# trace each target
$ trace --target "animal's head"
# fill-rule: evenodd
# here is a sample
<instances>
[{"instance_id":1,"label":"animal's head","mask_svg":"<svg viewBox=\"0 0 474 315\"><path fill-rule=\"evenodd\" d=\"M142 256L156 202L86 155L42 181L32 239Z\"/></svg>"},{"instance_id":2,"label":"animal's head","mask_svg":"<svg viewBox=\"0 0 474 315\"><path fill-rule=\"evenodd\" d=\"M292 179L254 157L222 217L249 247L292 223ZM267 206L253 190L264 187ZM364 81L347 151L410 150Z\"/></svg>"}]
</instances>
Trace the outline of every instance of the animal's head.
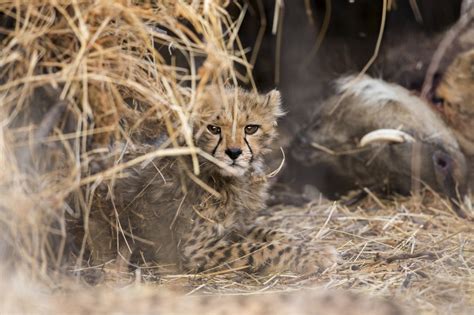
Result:
<instances>
[{"instance_id":1,"label":"animal's head","mask_svg":"<svg viewBox=\"0 0 474 315\"><path fill-rule=\"evenodd\" d=\"M277 119L282 115L280 92L274 90L264 95L246 91L239 88L209 88L198 109L200 119L195 128L196 132L197 144L200 148L221 162L226 167L220 167L220 172L224 175L231 175L242 176L248 169L261 167L262 155L270 149L270 145L276 134Z\"/></svg>"},{"instance_id":2,"label":"animal's head","mask_svg":"<svg viewBox=\"0 0 474 315\"><path fill-rule=\"evenodd\" d=\"M337 81L338 94L322 104L313 120L297 137L295 148L300 160L310 166L315 165L332 170L333 175L326 178L328 182L339 175L349 179L360 186L371 187L384 186L386 182L390 182L390 187L399 192L409 193L413 182L420 181L454 200L465 193L467 172L465 158L452 132L432 109L421 99L400 86L367 77L356 80L352 76Z\"/></svg>"}]
</instances>

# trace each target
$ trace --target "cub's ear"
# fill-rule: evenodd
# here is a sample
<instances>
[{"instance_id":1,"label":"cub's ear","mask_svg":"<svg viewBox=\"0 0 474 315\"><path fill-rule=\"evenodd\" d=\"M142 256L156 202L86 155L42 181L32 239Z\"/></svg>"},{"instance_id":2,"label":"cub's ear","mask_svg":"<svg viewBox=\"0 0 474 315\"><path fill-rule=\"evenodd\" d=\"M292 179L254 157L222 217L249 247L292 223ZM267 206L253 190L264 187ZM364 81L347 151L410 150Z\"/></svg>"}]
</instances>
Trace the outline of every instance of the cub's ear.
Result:
<instances>
[{"instance_id":1,"label":"cub's ear","mask_svg":"<svg viewBox=\"0 0 474 315\"><path fill-rule=\"evenodd\" d=\"M265 95L264 106L268 108L274 116L276 118L283 116L285 113L282 108L281 94L278 90L274 89Z\"/></svg>"}]
</instances>

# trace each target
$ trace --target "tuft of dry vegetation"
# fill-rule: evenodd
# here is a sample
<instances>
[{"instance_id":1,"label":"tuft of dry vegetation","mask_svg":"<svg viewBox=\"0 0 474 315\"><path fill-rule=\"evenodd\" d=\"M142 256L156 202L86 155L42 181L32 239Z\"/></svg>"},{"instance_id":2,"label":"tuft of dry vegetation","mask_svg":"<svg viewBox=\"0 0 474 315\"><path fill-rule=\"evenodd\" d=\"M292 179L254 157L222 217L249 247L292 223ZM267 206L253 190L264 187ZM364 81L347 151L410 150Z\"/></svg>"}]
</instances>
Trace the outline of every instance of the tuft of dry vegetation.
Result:
<instances>
[{"instance_id":1,"label":"tuft of dry vegetation","mask_svg":"<svg viewBox=\"0 0 474 315\"><path fill-rule=\"evenodd\" d=\"M278 314L294 310L307 313L346 301L345 294L334 295L332 304L317 293L324 289L347 290L370 297L359 304L344 304L356 314L367 314L370 309L383 309L373 297L394 298L422 313L469 313L474 311L474 237L472 221L458 218L445 201L429 192L422 196L385 201L370 197L358 205L350 207L318 200L301 208L280 206L265 210L258 219L264 224L282 227L308 241L333 245L341 252L341 264L316 275L275 274L263 277L236 271L212 274L162 276L144 268L118 273L115 282L92 288L86 277L100 278L101 268L86 265L85 239L81 244L70 244L68 222L84 217L86 229L94 191L102 181L118 176L125 167L159 156L193 155L203 154L193 145L191 122L200 116L194 109L207 85L251 81L251 68L237 34L247 6L223 1L55 0L7 0L0 3L0 252L2 276L0 312L35 312L48 313L75 310L79 313L102 312L168 312L181 313L204 312L217 314L239 312L254 314L271 312ZM129 144L158 140L157 150L128 164L98 165L95 157L109 154L106 147L116 139L127 139ZM68 248L78 246L78 256L70 255ZM239 13L231 17L227 6L234 6ZM199 175L199 164L195 162L194 172Z\"/></svg>"},{"instance_id":2,"label":"tuft of dry vegetation","mask_svg":"<svg viewBox=\"0 0 474 315\"><path fill-rule=\"evenodd\" d=\"M196 118L195 106L206 85L233 82L249 76L234 70L236 62L249 71L237 34L241 18L232 19L221 1L103 1L3 1L0 5L1 19L0 81L1 153L2 166L0 206L5 247L15 248L15 261L18 257L34 275L43 274L50 268L58 269L63 263L67 237L66 218L88 217L93 192L101 181L116 176L126 167L154 156L189 154L195 156L201 152L194 145L190 128L192 120ZM162 139L157 150L145 158L106 168L94 164L94 156L107 154L107 146L116 139L127 139L129 143ZM199 174L199 166L195 157L194 173ZM73 201L69 200L72 192L78 194Z\"/></svg>"}]
</instances>

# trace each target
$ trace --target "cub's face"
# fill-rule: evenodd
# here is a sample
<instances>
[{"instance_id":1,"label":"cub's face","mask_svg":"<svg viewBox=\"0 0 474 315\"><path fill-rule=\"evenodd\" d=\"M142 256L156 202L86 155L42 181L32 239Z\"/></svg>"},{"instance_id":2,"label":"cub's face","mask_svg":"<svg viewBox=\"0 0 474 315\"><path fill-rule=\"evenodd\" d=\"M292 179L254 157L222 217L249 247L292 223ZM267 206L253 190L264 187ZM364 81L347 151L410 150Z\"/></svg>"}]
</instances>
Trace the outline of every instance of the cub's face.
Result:
<instances>
[{"instance_id":1,"label":"cub's face","mask_svg":"<svg viewBox=\"0 0 474 315\"><path fill-rule=\"evenodd\" d=\"M239 88L225 89L221 90L214 88L208 90L199 110L200 120L197 130L197 144L202 149L224 164L226 167L218 167L221 174L228 176L242 176L248 169L260 167L262 155L267 151L276 133L277 118L282 116L280 96L279 92L274 90L265 95L245 91Z\"/></svg>"}]
</instances>

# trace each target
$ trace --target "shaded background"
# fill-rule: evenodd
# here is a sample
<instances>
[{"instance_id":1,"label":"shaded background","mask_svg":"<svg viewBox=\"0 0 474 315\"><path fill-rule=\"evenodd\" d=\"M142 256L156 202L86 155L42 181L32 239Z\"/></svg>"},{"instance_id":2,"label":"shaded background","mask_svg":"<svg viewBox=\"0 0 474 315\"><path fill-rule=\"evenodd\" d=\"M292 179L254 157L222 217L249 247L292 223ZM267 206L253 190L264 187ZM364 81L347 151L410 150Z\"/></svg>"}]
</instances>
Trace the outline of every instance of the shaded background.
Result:
<instances>
[{"instance_id":1,"label":"shaded background","mask_svg":"<svg viewBox=\"0 0 474 315\"><path fill-rule=\"evenodd\" d=\"M281 91L285 108L288 113L282 120L280 125L281 139L280 145L286 148L286 171L281 174L280 181L298 190L306 183L311 183L313 176L324 176L320 174L315 174L292 159L289 144L301 128L310 120L313 112L320 102L332 93L332 80L343 75L360 72L373 55L380 29L383 9L383 1L360 0L337 0L284 1L282 10L277 10L279 16L277 33L272 33L277 2L270 0L256 1L248 1L248 12L242 24L240 35L244 47L258 48L259 31L264 33L257 53L253 48L248 54L249 61L254 61L254 77L259 91L266 91L276 87ZM386 23L380 50L374 63L367 71L369 75L399 84L415 92L421 89L427 68L434 52L446 32L460 17L462 1L399 0L392 3L386 16ZM442 72L458 52L473 44L471 35L468 39L459 38L445 55L438 70ZM281 161L281 155L277 152L273 160ZM317 49L318 37L321 43Z\"/></svg>"}]
</instances>

